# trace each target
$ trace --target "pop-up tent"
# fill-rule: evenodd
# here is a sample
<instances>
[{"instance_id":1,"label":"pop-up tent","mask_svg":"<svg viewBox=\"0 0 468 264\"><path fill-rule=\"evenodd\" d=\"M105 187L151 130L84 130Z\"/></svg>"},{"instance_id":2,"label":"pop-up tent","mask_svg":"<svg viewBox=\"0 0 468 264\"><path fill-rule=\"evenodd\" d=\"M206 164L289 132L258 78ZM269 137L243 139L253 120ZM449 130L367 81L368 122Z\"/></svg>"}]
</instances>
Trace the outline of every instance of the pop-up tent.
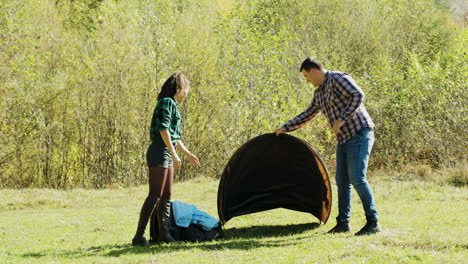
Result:
<instances>
[{"instance_id":1,"label":"pop-up tent","mask_svg":"<svg viewBox=\"0 0 468 264\"><path fill-rule=\"evenodd\" d=\"M221 177L218 192L218 210L219 218L223 224L234 217L277 208L283 208L310 213L316 217L323 223L327 222L330 212L332 200L330 183L327 170L318 152L309 144L303 140L287 134L277 136L273 134L264 134L250 140L240 147L233 155L227 164Z\"/></svg>"}]
</instances>

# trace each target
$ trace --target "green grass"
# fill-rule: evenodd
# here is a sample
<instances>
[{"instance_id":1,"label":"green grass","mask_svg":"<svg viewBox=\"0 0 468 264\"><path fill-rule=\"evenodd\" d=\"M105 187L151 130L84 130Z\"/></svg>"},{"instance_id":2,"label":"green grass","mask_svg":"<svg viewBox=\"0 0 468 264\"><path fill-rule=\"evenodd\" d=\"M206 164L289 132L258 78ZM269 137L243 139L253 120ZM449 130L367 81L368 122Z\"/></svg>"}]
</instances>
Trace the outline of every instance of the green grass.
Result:
<instances>
[{"instance_id":1,"label":"green grass","mask_svg":"<svg viewBox=\"0 0 468 264\"><path fill-rule=\"evenodd\" d=\"M337 211L336 204L336 189L333 185L334 202L329 223L320 226L317 220L309 214L280 209L234 218L226 224L224 240L202 243L180 243L157 245L145 248L131 246L130 242L135 230L140 207L146 195L147 187L94 190L73 190L69 191L37 189L15 190L0 190L0 263L334 263L468 263L467 247L468 219L466 208L468 193L466 186L458 187L438 181L414 179L405 181L395 172L388 174L381 171L370 173L369 178L375 194L384 232L374 236L356 237L350 234L330 235L323 234L334 225ZM197 205L199 209L217 217L216 203L218 180L199 178L175 184L173 198ZM366 222L357 195L353 192L353 215L351 225L355 232Z\"/></svg>"}]
</instances>

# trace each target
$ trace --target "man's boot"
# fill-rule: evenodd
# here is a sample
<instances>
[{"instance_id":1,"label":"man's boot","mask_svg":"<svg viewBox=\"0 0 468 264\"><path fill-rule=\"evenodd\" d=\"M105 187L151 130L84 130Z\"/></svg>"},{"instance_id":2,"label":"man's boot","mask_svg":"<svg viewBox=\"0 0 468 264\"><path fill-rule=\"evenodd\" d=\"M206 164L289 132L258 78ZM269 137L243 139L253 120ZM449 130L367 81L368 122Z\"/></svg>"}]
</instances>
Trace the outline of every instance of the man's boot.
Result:
<instances>
[{"instance_id":1,"label":"man's boot","mask_svg":"<svg viewBox=\"0 0 468 264\"><path fill-rule=\"evenodd\" d=\"M359 231L355 234L357 236L374 234L379 232L381 231L381 227L377 220L371 220L367 219L367 222L365 226Z\"/></svg>"},{"instance_id":2,"label":"man's boot","mask_svg":"<svg viewBox=\"0 0 468 264\"><path fill-rule=\"evenodd\" d=\"M158 224L159 230L158 234L159 236L158 241L161 242L172 242L176 240L171 236L169 232L170 224L170 217L171 203L169 198L167 197L162 197L160 200L158 206L157 204Z\"/></svg>"},{"instance_id":3,"label":"man's boot","mask_svg":"<svg viewBox=\"0 0 468 264\"><path fill-rule=\"evenodd\" d=\"M341 221L337 220L337 225L326 233L332 234L339 233L344 233L351 232L350 226L349 225L349 221Z\"/></svg>"},{"instance_id":4,"label":"man's boot","mask_svg":"<svg viewBox=\"0 0 468 264\"><path fill-rule=\"evenodd\" d=\"M136 233L133 239L132 240L132 245L137 246L149 246L149 243L144 236L146 228L147 225L153 211L158 201L158 198L150 196L148 196L145 201L142 207Z\"/></svg>"}]
</instances>

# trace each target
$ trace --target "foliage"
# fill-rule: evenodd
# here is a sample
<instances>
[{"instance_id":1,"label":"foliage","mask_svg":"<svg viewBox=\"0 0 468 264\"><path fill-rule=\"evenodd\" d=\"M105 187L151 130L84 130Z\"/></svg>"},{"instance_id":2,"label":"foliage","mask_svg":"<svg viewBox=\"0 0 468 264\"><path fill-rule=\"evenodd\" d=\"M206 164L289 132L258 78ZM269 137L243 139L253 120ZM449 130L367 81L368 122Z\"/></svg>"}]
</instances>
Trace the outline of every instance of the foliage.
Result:
<instances>
[{"instance_id":1,"label":"foliage","mask_svg":"<svg viewBox=\"0 0 468 264\"><path fill-rule=\"evenodd\" d=\"M377 126L372 165L385 167L402 166L408 161L424 161L431 167L451 165L467 159L466 62L467 31L453 22L445 6L430 0L406 1L386 1L367 0L359 1L318 0L313 2L298 0L200 0L157 1L145 0L58 0L38 1L2 0L0 7L0 187L40 187L61 188L84 187L102 188L111 184L134 185L144 182L146 178L145 152L149 142L149 125L159 88L168 76L175 71L184 71L191 81L191 94L182 106L184 144L201 159L203 166L195 170L185 163L177 178L186 179L200 175L217 177L234 151L247 140L259 134L268 133L306 108L313 94L313 88L304 83L297 68L306 56L316 56L324 62L327 69L345 71L351 74L366 93L366 105ZM332 167L335 141L321 116L315 121L293 134L311 142L322 154Z\"/></svg>"}]
</instances>

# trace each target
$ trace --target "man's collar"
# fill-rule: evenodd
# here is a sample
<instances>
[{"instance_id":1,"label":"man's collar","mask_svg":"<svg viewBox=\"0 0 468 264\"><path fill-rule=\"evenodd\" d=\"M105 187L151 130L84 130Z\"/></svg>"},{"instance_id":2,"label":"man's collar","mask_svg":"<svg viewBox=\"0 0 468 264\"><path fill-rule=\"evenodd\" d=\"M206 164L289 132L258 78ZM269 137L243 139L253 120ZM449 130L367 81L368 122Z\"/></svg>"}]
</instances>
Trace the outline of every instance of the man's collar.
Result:
<instances>
[{"instance_id":1,"label":"man's collar","mask_svg":"<svg viewBox=\"0 0 468 264\"><path fill-rule=\"evenodd\" d=\"M328 79L330 74L329 75L329 71L327 71L326 70L324 79L322 83L322 84L317 87L317 88L320 87L324 87Z\"/></svg>"}]
</instances>

